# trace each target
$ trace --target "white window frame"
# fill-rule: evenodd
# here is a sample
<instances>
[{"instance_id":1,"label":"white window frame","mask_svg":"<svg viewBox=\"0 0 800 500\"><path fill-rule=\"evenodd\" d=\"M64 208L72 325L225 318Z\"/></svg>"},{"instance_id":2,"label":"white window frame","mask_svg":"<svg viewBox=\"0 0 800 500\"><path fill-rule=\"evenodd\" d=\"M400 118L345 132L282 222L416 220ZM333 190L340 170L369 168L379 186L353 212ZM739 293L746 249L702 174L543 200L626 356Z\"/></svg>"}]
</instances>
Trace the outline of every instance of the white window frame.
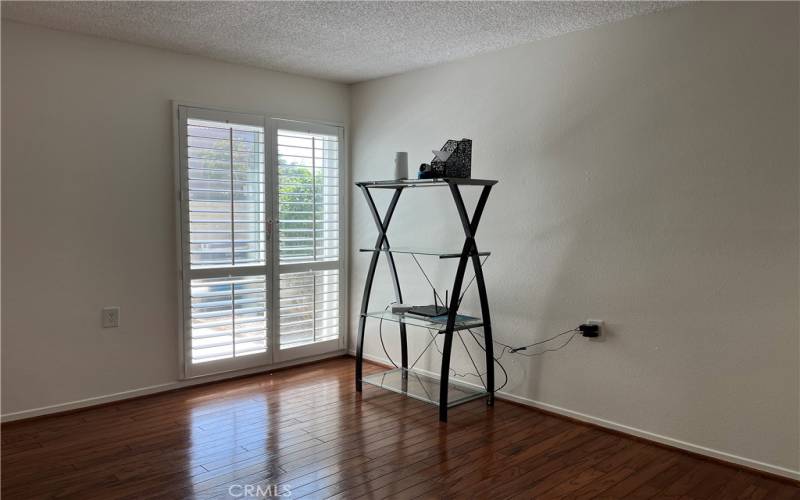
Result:
<instances>
[{"instance_id":1,"label":"white window frame","mask_svg":"<svg viewBox=\"0 0 800 500\"><path fill-rule=\"evenodd\" d=\"M299 363L306 359L340 355L347 352L349 323L349 192L346 188L350 183L348 153L345 124L315 120L271 117L269 113L256 113L220 108L184 101L172 101L174 159L175 211L177 246L178 315L179 377L185 379L242 371L252 372L260 369ZM266 274L269 285L267 351L266 356L254 356L251 363L242 363L241 359L222 360L192 366L186 334L186 309L189 281L185 273L189 261L184 248L184 241L188 242L188 226L183 223L185 204L181 194L186 192L182 146L186 140L180 117L180 107L189 107L206 112L208 119L218 120L221 115L235 115L263 120L265 135L265 164L266 174L269 179L266 196L273 201L269 204L272 210L266 217L272 221L272 229L268 228L269 259ZM286 265L281 266L279 260L277 216L278 207L277 188L277 127L286 122L299 124L316 133L330 133L332 127L339 130L339 260L325 264L335 265L339 272L339 337L335 340L287 349L279 353L279 315L273 313L279 306L279 289L280 269ZM311 268L306 264L289 264L305 271Z\"/></svg>"}]
</instances>

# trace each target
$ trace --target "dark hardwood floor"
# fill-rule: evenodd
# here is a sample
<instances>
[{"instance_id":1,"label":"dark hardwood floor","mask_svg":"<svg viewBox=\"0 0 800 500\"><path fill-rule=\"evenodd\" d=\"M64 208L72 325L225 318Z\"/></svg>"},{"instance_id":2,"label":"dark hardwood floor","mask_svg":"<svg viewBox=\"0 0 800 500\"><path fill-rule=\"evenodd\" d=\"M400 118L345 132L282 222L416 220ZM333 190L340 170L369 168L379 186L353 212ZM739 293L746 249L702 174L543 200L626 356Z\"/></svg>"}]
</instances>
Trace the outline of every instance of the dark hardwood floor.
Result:
<instances>
[{"instance_id":1,"label":"dark hardwood floor","mask_svg":"<svg viewBox=\"0 0 800 500\"><path fill-rule=\"evenodd\" d=\"M239 498L291 492L290 498L574 498L727 498L800 499L800 489L796 485L654 445L524 407L499 401L493 409L478 400L452 409L449 424L439 424L435 407L367 386L361 398L353 390L353 359L340 358L310 365L128 401L68 414L2 425L2 495L5 500L47 497L90 498ZM383 370L367 364L367 372Z\"/></svg>"}]
</instances>

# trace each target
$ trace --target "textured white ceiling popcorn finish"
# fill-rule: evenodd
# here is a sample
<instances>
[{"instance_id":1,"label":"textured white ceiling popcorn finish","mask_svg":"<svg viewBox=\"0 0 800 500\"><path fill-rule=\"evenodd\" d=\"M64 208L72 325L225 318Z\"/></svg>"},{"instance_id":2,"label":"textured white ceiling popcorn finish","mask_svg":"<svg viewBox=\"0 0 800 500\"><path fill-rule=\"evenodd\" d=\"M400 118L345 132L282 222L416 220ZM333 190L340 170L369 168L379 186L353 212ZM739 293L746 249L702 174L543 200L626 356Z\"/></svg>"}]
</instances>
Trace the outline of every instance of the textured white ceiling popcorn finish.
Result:
<instances>
[{"instance_id":1,"label":"textured white ceiling popcorn finish","mask_svg":"<svg viewBox=\"0 0 800 500\"><path fill-rule=\"evenodd\" d=\"M287 72L349 83L391 75L604 24L674 6L675 2L296 2L2 2L2 14L4 18L66 31L72 31Z\"/></svg>"}]
</instances>

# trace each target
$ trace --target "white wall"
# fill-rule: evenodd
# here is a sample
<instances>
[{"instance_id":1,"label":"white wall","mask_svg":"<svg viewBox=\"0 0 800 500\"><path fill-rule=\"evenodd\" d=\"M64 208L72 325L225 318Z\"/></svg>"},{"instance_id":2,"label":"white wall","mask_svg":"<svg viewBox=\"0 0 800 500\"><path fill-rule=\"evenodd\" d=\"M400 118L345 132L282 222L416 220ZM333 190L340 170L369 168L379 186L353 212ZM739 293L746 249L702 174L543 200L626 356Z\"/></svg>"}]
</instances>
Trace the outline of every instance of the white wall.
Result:
<instances>
[{"instance_id":1,"label":"white wall","mask_svg":"<svg viewBox=\"0 0 800 500\"><path fill-rule=\"evenodd\" d=\"M411 166L428 160L446 138L473 138L473 178L498 178L478 233L478 247L494 252L485 267L496 339L512 345L528 344L572 327L588 318L605 319L609 331L601 342L578 339L564 350L529 359L506 354L502 361L512 375L506 393L653 438L796 477L799 459L798 222L798 4L708 4L692 5L407 74L359 84L352 93L352 175L355 180L390 178L394 151L408 151ZM446 191L417 190L403 193L389 233L393 245L440 245L458 249L461 235L453 205ZM351 332L354 336L368 255L356 251L374 244L375 230L361 196L355 192L352 204ZM406 302L427 302L431 294L412 261L399 255ZM393 296L385 265L378 272L372 309L382 309ZM434 258L424 261L443 290L452 282L453 263L439 272ZM366 353L383 359L373 320L368 330ZM472 368L457 341L454 366L462 372ZM426 339L424 331L412 331L412 360ZM391 353L399 357L394 326L384 325ZM474 286L463 308L479 313ZM438 366L438 355L423 360L427 368Z\"/></svg>"},{"instance_id":2,"label":"white wall","mask_svg":"<svg viewBox=\"0 0 800 500\"><path fill-rule=\"evenodd\" d=\"M349 95L346 86L106 40L48 30L11 22L2 22L2 311L2 413L6 414L173 382L178 378L177 285L171 99L255 112L344 123L348 121ZM121 305L121 329L101 329L101 307Z\"/></svg>"}]
</instances>

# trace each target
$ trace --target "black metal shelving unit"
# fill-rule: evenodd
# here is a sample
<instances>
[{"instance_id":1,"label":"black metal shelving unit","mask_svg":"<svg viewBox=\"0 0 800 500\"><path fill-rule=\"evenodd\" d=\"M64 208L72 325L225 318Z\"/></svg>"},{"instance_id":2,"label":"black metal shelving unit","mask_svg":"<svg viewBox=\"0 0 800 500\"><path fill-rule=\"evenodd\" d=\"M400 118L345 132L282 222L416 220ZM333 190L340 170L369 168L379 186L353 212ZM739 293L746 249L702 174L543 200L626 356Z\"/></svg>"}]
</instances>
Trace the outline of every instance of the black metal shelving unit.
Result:
<instances>
[{"instance_id":1,"label":"black metal shelving unit","mask_svg":"<svg viewBox=\"0 0 800 500\"><path fill-rule=\"evenodd\" d=\"M362 381L437 405L441 422L446 422L449 407L485 396L489 405L494 403L494 361L490 312L480 258L489 254L478 250L475 237L481 217L491 189L498 181L463 178L443 178L427 180L376 181L355 182L364 195L378 231L378 237L373 249L361 249L372 254L365 282L359 321L356 355L356 391L362 391ZM397 303L403 303L402 294L394 259L394 253L434 255L440 258L455 258L459 259L446 319L426 319L404 314L395 314L387 311L369 312L369 302L376 268L380 254L386 255ZM432 187L448 188L456 206L465 237L461 252L440 252L431 250L400 248L392 249L386 234L400 196L404 189ZM376 318L399 323L401 351L401 367L387 372L362 377L363 351L365 328L367 318ZM472 386L449 381L450 361L454 332L478 327L482 328L486 361L486 391L481 391ZM406 326L422 327L445 337L442 353L441 374L439 379L409 370L408 362L407 334ZM461 292L468 261L472 263L481 306L481 318L458 316ZM461 192L461 186L481 187L480 197L471 218L466 208ZM370 189L387 189L394 192L386 212L381 218L371 193Z\"/></svg>"}]
</instances>

